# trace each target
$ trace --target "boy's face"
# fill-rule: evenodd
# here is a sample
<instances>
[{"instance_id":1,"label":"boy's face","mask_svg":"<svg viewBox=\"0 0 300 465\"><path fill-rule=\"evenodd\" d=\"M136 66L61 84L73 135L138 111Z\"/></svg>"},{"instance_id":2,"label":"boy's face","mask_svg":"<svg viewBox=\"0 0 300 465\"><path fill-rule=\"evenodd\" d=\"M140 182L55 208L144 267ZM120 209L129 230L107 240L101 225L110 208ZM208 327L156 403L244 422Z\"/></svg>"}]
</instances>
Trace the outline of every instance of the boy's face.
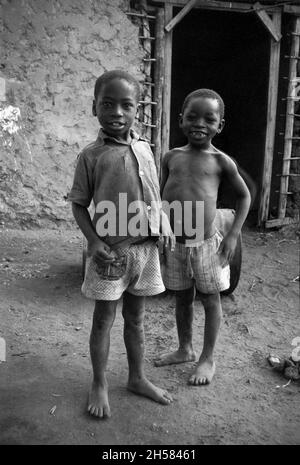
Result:
<instances>
[{"instance_id":1,"label":"boy's face","mask_svg":"<svg viewBox=\"0 0 300 465\"><path fill-rule=\"evenodd\" d=\"M183 113L180 117L180 121L179 123L182 130L191 145L199 147L208 148L213 137L218 133L220 133L224 125L224 121L220 116L219 102L215 99L206 97L195 97L190 100L185 108Z\"/></svg>"},{"instance_id":2,"label":"boy's face","mask_svg":"<svg viewBox=\"0 0 300 465\"><path fill-rule=\"evenodd\" d=\"M135 86L123 79L115 78L102 86L96 100L93 101L93 113L98 119L101 126L106 133L118 139L127 140L128 134L136 116L138 105Z\"/></svg>"}]
</instances>

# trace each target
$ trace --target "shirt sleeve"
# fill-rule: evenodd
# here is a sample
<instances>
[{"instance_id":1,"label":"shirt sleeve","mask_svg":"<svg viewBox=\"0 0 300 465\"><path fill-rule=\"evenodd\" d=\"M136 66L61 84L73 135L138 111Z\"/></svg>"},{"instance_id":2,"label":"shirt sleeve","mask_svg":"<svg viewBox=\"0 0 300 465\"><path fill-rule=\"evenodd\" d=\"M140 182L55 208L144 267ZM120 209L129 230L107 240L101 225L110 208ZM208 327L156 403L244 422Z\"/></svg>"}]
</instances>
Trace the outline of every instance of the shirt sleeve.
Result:
<instances>
[{"instance_id":1,"label":"shirt sleeve","mask_svg":"<svg viewBox=\"0 0 300 465\"><path fill-rule=\"evenodd\" d=\"M93 184L92 167L84 152L79 154L74 176L73 183L72 187L68 195L68 200L72 202L76 203L85 207L89 206L91 202L93 194Z\"/></svg>"}]
</instances>

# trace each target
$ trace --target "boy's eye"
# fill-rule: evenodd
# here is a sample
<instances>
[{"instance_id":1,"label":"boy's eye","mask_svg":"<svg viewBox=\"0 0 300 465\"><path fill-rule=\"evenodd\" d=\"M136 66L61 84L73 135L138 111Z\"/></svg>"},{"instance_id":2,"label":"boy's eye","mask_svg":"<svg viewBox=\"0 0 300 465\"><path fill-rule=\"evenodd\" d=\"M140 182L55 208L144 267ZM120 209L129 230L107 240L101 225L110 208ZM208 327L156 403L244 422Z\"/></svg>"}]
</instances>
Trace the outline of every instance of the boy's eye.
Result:
<instances>
[{"instance_id":1,"label":"boy's eye","mask_svg":"<svg viewBox=\"0 0 300 465\"><path fill-rule=\"evenodd\" d=\"M131 109L133 106L133 104L131 103L125 103L124 106L125 109Z\"/></svg>"},{"instance_id":2,"label":"boy's eye","mask_svg":"<svg viewBox=\"0 0 300 465\"><path fill-rule=\"evenodd\" d=\"M102 102L102 106L107 109L110 108L111 108L112 104L111 102Z\"/></svg>"}]
</instances>

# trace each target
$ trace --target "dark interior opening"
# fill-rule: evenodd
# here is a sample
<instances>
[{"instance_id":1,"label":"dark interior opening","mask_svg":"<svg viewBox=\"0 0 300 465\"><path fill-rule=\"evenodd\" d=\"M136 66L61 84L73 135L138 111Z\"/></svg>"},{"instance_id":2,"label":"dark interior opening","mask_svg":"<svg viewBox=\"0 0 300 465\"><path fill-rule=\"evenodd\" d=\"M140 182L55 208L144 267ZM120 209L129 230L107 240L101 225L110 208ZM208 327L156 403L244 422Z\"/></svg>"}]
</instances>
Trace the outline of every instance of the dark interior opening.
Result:
<instances>
[{"instance_id":1,"label":"dark interior opening","mask_svg":"<svg viewBox=\"0 0 300 465\"><path fill-rule=\"evenodd\" d=\"M198 88L212 88L221 95L225 103L225 126L221 134L214 139L213 144L235 159L256 183L258 191L252 210L258 209L265 140L269 70L270 37L259 19L253 14L201 10L194 9L173 29L172 81L171 99L170 147L184 145L186 141L178 126L178 118L183 100L188 93ZM235 208L231 190L221 185L219 203L219 207ZM179 10L174 7L174 16Z\"/></svg>"}]
</instances>

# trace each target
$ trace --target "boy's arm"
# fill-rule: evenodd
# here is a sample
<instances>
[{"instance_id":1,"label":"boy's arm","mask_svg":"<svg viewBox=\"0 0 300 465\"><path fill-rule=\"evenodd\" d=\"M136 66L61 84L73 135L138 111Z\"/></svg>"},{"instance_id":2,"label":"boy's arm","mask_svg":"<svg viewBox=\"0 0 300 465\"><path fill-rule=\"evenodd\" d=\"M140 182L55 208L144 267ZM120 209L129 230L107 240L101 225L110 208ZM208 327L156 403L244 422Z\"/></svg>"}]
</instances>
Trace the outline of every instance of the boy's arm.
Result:
<instances>
[{"instance_id":1,"label":"boy's arm","mask_svg":"<svg viewBox=\"0 0 300 465\"><path fill-rule=\"evenodd\" d=\"M161 235L164 239L164 245L165 247L169 246L172 252L175 248L176 239L174 234L170 225L169 219L166 213L161 209L160 225L161 227ZM162 164L161 174L160 187L161 198L162 197L164 188L169 174L168 167L168 156L169 152L163 157Z\"/></svg>"},{"instance_id":2,"label":"boy's arm","mask_svg":"<svg viewBox=\"0 0 300 465\"><path fill-rule=\"evenodd\" d=\"M88 242L88 256L94 256L95 260L101 262L110 262L114 259L114 255L110 253L110 249L99 237L96 232L91 220L90 215L87 208L77 203L72 202L72 209L73 215L80 229L86 238Z\"/></svg>"},{"instance_id":3,"label":"boy's arm","mask_svg":"<svg viewBox=\"0 0 300 465\"><path fill-rule=\"evenodd\" d=\"M96 260L102 261L111 260L111 256L109 254L109 247L99 238L93 225L88 210L88 206L92 200L93 188L93 168L84 151L79 154L73 180L73 185L69 194L69 199L72 203L72 210L75 220L88 242L88 254L89 256L93 255Z\"/></svg>"},{"instance_id":4,"label":"boy's arm","mask_svg":"<svg viewBox=\"0 0 300 465\"><path fill-rule=\"evenodd\" d=\"M160 189L161 197L163 194L164 187L168 178L169 173L168 166L169 152L163 157L162 161L161 172Z\"/></svg>"},{"instance_id":5,"label":"boy's arm","mask_svg":"<svg viewBox=\"0 0 300 465\"><path fill-rule=\"evenodd\" d=\"M245 182L246 185L249 191L251 198L251 200L250 209L252 205L253 206L254 201L256 197L257 191L257 187L254 181L251 177L237 162L233 157L230 157L235 163L237 167L238 171Z\"/></svg>"},{"instance_id":6,"label":"boy's arm","mask_svg":"<svg viewBox=\"0 0 300 465\"><path fill-rule=\"evenodd\" d=\"M227 155L223 160L222 166L223 170L223 174L227 181L233 189L236 195L237 200L236 201L235 216L231 227L219 246L218 254L222 256L221 262L223 266L232 259L236 245L238 236L246 219L250 207L251 199L250 193L245 182L239 173L236 165Z\"/></svg>"}]
</instances>

